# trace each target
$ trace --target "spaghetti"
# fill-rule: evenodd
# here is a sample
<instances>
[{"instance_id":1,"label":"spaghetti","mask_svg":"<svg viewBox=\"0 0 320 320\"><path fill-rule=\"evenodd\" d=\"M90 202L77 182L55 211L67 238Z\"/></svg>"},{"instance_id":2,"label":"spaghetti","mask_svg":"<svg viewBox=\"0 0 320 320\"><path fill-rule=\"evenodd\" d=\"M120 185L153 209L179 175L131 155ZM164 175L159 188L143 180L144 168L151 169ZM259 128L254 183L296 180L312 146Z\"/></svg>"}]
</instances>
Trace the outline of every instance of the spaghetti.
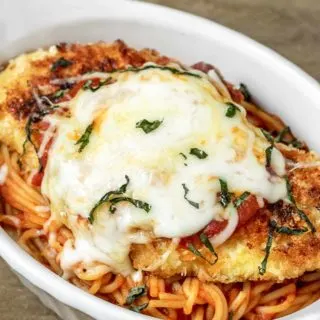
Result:
<instances>
[{"instance_id":1,"label":"spaghetti","mask_svg":"<svg viewBox=\"0 0 320 320\"><path fill-rule=\"evenodd\" d=\"M179 320L183 319L202 320L231 320L246 319L251 320L262 319L267 320L282 317L303 308L320 298L320 272L308 273L297 279L286 281L282 283L268 282L248 282L230 284L212 283L199 280L199 278L178 276L165 279L157 277L150 272L143 272L135 277L131 276L125 277L119 274L113 274L108 266L97 263L89 269L80 262L74 266L73 273L69 279L73 284L94 295L112 303L162 319ZM0 217L0 223L7 230L14 233L19 244L36 259L57 274L64 274L60 265L62 249L68 246L72 246L73 234L67 227L54 220L50 219L49 203L41 194L39 188L32 185L28 176L20 170L18 163L19 157L17 153L9 151L6 145L1 145L0 163L2 176L1 183L1 192L3 200ZM278 118L263 111L250 102L241 99L241 103L247 111L249 119L255 124L264 127L271 132L279 132L284 129L284 124ZM221 95L227 98L237 100L236 96L239 92L231 91L227 83L221 80L218 74L214 83ZM285 139L293 140L292 133L286 132ZM169 250L176 247L177 243L174 238ZM156 260L156 264L163 263Z\"/></svg>"}]
</instances>

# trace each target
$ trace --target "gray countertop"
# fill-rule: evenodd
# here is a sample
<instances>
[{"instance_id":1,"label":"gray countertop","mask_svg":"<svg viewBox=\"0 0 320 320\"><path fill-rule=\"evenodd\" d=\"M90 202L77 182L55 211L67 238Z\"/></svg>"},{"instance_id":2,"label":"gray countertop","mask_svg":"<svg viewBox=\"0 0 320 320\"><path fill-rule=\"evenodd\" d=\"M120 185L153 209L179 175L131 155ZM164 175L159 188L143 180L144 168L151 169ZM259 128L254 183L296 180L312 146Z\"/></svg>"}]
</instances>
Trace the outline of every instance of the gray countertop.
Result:
<instances>
[{"instance_id":1,"label":"gray countertop","mask_svg":"<svg viewBox=\"0 0 320 320\"><path fill-rule=\"evenodd\" d=\"M299 66L320 82L320 0L314 0L147 0L150 2L164 5L196 14L210 19L241 32L262 43L272 48ZM21 285L19 281L0 258L0 319L13 320L30 320L34 319L45 320L58 320L56 316L42 305L37 298Z\"/></svg>"}]
</instances>

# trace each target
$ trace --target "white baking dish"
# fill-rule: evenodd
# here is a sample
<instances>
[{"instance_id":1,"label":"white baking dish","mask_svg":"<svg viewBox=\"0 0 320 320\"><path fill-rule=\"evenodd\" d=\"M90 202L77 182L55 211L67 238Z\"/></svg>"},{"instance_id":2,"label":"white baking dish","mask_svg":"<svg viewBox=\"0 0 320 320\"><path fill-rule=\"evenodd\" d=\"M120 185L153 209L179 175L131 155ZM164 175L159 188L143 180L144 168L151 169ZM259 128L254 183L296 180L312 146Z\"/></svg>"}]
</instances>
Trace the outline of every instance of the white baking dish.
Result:
<instances>
[{"instance_id":1,"label":"white baking dish","mask_svg":"<svg viewBox=\"0 0 320 320\"><path fill-rule=\"evenodd\" d=\"M92 42L100 40L110 41L120 38L136 48L152 47L169 56L175 57L186 63L192 63L202 60L213 64L220 68L227 79L234 83L243 82L248 85L256 100L268 110L277 114L289 124L298 137L307 141L310 146L320 151L320 128L319 124L320 114L320 88L316 81L292 64L272 51L240 34L212 22L188 14L158 6L138 2L97 0L58 0L52 1L34 0L30 1L10 0L1 0L0 21L0 63L20 53L59 42ZM147 318L101 300L77 288L46 269L17 246L1 228L0 231L0 254L15 271L34 285L33 290L51 308L65 319L80 319L80 316L67 309L63 304L70 306L87 314L96 319L110 319L114 320L143 319ZM307 308L284 319L319 319L320 309L320 301Z\"/></svg>"}]
</instances>

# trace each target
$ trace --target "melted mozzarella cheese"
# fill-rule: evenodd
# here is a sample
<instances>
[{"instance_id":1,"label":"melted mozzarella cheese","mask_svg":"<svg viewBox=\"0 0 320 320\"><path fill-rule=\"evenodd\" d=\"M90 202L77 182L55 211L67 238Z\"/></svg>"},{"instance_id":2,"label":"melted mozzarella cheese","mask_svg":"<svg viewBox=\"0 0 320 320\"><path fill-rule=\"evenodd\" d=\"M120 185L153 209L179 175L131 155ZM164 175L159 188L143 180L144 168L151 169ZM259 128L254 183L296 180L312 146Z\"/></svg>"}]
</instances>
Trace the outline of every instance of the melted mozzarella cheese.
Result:
<instances>
[{"instance_id":1,"label":"melted mozzarella cheese","mask_svg":"<svg viewBox=\"0 0 320 320\"><path fill-rule=\"evenodd\" d=\"M138 72L127 72L111 74L116 82L101 87L98 91L81 90L70 103L70 117L51 115L46 118L57 128L57 134L51 149L41 190L50 200L53 214L71 229L75 237L74 243L66 246L61 257L62 267L67 270L80 261L88 265L95 262L106 263L113 271L127 274L132 271L129 256L130 244L135 243L144 243L158 237L177 238L191 235L202 229L214 219L227 219L233 214L229 229L217 240L218 244L232 233L237 223L234 210L224 210L219 203L217 195L220 191L219 178L226 180L230 191L239 194L246 190L272 203L286 196L285 181L279 177L271 177L265 166L265 149L270 145L260 132L246 121L246 111L240 105L234 117L226 117L227 106L207 77L203 73L201 78L185 75L176 75L167 70L150 69ZM95 210L93 225L87 222L91 210L105 193L116 190L126 182L126 176L130 179L125 196L148 203L151 207L149 213L127 202L116 203L116 211L112 214L109 209L110 203L104 203ZM150 121L162 121L159 127L150 133L146 133L135 125L143 119ZM93 127L88 143L81 153L76 143L91 123ZM276 173L283 174L286 163L280 153L273 152L272 164L276 163ZM208 157L201 159L189 152L193 147L205 152Z\"/></svg>"}]
</instances>

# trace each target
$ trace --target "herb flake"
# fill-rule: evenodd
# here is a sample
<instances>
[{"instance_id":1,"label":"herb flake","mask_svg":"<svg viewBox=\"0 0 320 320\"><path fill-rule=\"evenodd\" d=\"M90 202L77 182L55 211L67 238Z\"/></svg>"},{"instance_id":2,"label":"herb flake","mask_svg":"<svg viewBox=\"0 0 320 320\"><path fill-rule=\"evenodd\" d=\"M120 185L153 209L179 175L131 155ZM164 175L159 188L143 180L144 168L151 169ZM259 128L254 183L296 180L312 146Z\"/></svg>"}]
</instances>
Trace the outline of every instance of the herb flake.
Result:
<instances>
[{"instance_id":1,"label":"herb flake","mask_svg":"<svg viewBox=\"0 0 320 320\"><path fill-rule=\"evenodd\" d=\"M189 153L192 155L193 155L200 159L204 159L209 155L206 152L197 148L191 148Z\"/></svg>"},{"instance_id":2,"label":"herb flake","mask_svg":"<svg viewBox=\"0 0 320 320\"><path fill-rule=\"evenodd\" d=\"M201 78L201 75L194 73L186 71L181 71L177 69L172 67L162 66L153 65L149 65L141 68L130 67L126 69L122 70L119 71L120 73L127 72L139 72L150 69L157 69L170 72L173 74L178 75L182 75L191 76L197 78ZM119 70L117 70L113 71L116 72Z\"/></svg>"},{"instance_id":3,"label":"herb flake","mask_svg":"<svg viewBox=\"0 0 320 320\"><path fill-rule=\"evenodd\" d=\"M120 202L128 202L135 206L135 207L143 210L147 212L148 214L151 209L151 205L146 202L128 197L118 197L110 200L111 205L109 209L109 210L111 213L115 213L116 209L115 205Z\"/></svg>"},{"instance_id":4,"label":"herb flake","mask_svg":"<svg viewBox=\"0 0 320 320\"><path fill-rule=\"evenodd\" d=\"M285 177L287 192L287 196L289 200L296 208L298 212L299 217L303 220L305 221L312 233L316 233L316 229L306 214L301 210L297 207L295 199L292 192L292 187L290 182L288 176Z\"/></svg>"},{"instance_id":5,"label":"herb flake","mask_svg":"<svg viewBox=\"0 0 320 320\"><path fill-rule=\"evenodd\" d=\"M179 155L180 155L186 160L187 160L187 156L183 153L179 153Z\"/></svg>"},{"instance_id":6,"label":"herb flake","mask_svg":"<svg viewBox=\"0 0 320 320\"><path fill-rule=\"evenodd\" d=\"M284 128L279 132L279 133L275 139L275 142L285 142L284 139L284 138L287 134L291 134L291 130L289 126L288 126Z\"/></svg>"},{"instance_id":7,"label":"herb flake","mask_svg":"<svg viewBox=\"0 0 320 320\"><path fill-rule=\"evenodd\" d=\"M73 62L64 58L65 57L62 57L60 58L53 63L51 67L51 71L55 71L59 69L60 68L65 68L73 64Z\"/></svg>"},{"instance_id":8,"label":"herb flake","mask_svg":"<svg viewBox=\"0 0 320 320\"><path fill-rule=\"evenodd\" d=\"M144 284L143 286L139 286L131 288L126 299L126 304L130 305L137 299L141 297L146 295L146 287Z\"/></svg>"},{"instance_id":9,"label":"herb flake","mask_svg":"<svg viewBox=\"0 0 320 320\"><path fill-rule=\"evenodd\" d=\"M200 205L199 207L199 203L192 201L187 198L188 192L189 194L189 190L186 185L186 184L183 183L182 185L184 190L184 198L189 204L197 209L199 209Z\"/></svg>"},{"instance_id":10,"label":"herb flake","mask_svg":"<svg viewBox=\"0 0 320 320\"><path fill-rule=\"evenodd\" d=\"M274 146L272 145L270 146L265 150L266 160L266 167L269 168L270 168L271 165L272 153Z\"/></svg>"},{"instance_id":11,"label":"herb flake","mask_svg":"<svg viewBox=\"0 0 320 320\"><path fill-rule=\"evenodd\" d=\"M234 104L230 102L227 102L226 104L228 107L227 112L226 110L225 116L231 118L235 116L236 112L236 111L240 111L240 109Z\"/></svg>"},{"instance_id":12,"label":"herb flake","mask_svg":"<svg viewBox=\"0 0 320 320\"><path fill-rule=\"evenodd\" d=\"M271 134L267 131L261 128L262 129L260 129L263 134L268 141L269 142L273 144L274 142L274 140Z\"/></svg>"},{"instance_id":13,"label":"herb flake","mask_svg":"<svg viewBox=\"0 0 320 320\"><path fill-rule=\"evenodd\" d=\"M85 130L85 131L79 139L75 144L76 145L80 144L78 151L80 154L88 144L90 139L90 136L92 132L93 128L93 123L89 124Z\"/></svg>"},{"instance_id":14,"label":"herb flake","mask_svg":"<svg viewBox=\"0 0 320 320\"><path fill-rule=\"evenodd\" d=\"M52 95L53 100L54 99L58 99L62 98L67 90L61 89L57 91Z\"/></svg>"},{"instance_id":15,"label":"herb flake","mask_svg":"<svg viewBox=\"0 0 320 320\"><path fill-rule=\"evenodd\" d=\"M266 244L264 251L265 251L265 256L259 267L258 267L260 276L261 275L264 275L266 271L268 259L270 254L271 249L273 240L273 236L275 227L269 222L268 236Z\"/></svg>"},{"instance_id":16,"label":"herb flake","mask_svg":"<svg viewBox=\"0 0 320 320\"><path fill-rule=\"evenodd\" d=\"M141 129L147 134L155 130L162 124L163 120L160 121L160 120L151 121L151 122L145 119L142 120L136 123L136 128L140 128Z\"/></svg>"},{"instance_id":17,"label":"herb flake","mask_svg":"<svg viewBox=\"0 0 320 320\"><path fill-rule=\"evenodd\" d=\"M302 210L298 209L298 214L301 219L305 221L312 233L315 233L316 231L316 229L308 217Z\"/></svg>"},{"instance_id":18,"label":"herb flake","mask_svg":"<svg viewBox=\"0 0 320 320\"><path fill-rule=\"evenodd\" d=\"M111 77L106 78L108 79L103 80L99 80L99 81L96 85L92 79L87 80L84 84L82 88L84 90L91 90L89 91L94 92L101 88L103 86L110 83L112 79Z\"/></svg>"},{"instance_id":19,"label":"herb flake","mask_svg":"<svg viewBox=\"0 0 320 320\"><path fill-rule=\"evenodd\" d=\"M239 208L244 201L250 196L250 192L246 191L242 193L234 202L234 206L237 208Z\"/></svg>"},{"instance_id":20,"label":"herb flake","mask_svg":"<svg viewBox=\"0 0 320 320\"><path fill-rule=\"evenodd\" d=\"M203 233L201 233L200 236L200 240L205 246L214 256L215 257L215 261L210 263L212 265L214 265L218 260L218 256L213 247L207 236Z\"/></svg>"},{"instance_id":21,"label":"herb flake","mask_svg":"<svg viewBox=\"0 0 320 320\"><path fill-rule=\"evenodd\" d=\"M145 303L143 304L136 306L138 305L132 305L128 308L132 311L139 313L145 309L147 308L149 303Z\"/></svg>"},{"instance_id":22,"label":"herb flake","mask_svg":"<svg viewBox=\"0 0 320 320\"><path fill-rule=\"evenodd\" d=\"M284 226L278 226L276 222L277 221L271 220L270 223L276 232L281 234L294 235L300 235L308 231L308 229L306 228L292 228Z\"/></svg>"},{"instance_id":23,"label":"herb flake","mask_svg":"<svg viewBox=\"0 0 320 320\"><path fill-rule=\"evenodd\" d=\"M251 102L252 98L250 93L246 85L242 83L240 83L240 87L239 89L241 92L243 96L245 101L250 102Z\"/></svg>"},{"instance_id":24,"label":"herb flake","mask_svg":"<svg viewBox=\"0 0 320 320\"><path fill-rule=\"evenodd\" d=\"M227 182L220 178L219 180L221 189L220 202L221 205L225 208L227 207L231 200L231 197L229 191L228 192L228 187Z\"/></svg>"},{"instance_id":25,"label":"herb flake","mask_svg":"<svg viewBox=\"0 0 320 320\"><path fill-rule=\"evenodd\" d=\"M130 180L128 176L127 175L125 176L126 182L127 183L125 183L119 187L120 188L114 191L110 191L108 192L104 195L101 198L91 210L89 214L89 218L88 219L91 224L94 222L94 213L97 208L104 203L108 202L112 196L119 195L125 193Z\"/></svg>"}]
</instances>

